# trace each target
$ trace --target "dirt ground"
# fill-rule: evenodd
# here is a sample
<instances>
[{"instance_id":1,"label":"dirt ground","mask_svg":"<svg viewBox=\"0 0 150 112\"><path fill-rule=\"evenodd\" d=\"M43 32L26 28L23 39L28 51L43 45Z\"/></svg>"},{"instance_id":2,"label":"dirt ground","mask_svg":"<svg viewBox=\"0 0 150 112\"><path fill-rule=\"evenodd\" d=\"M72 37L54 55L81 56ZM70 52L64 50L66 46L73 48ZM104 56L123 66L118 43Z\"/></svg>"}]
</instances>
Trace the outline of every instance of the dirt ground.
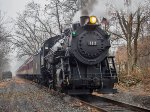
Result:
<instances>
[{"instance_id":1,"label":"dirt ground","mask_svg":"<svg viewBox=\"0 0 150 112\"><path fill-rule=\"evenodd\" d=\"M16 79L5 81L1 81L0 84L0 112L91 112L93 111L89 108L82 106L83 105L79 102L75 100L72 100L72 98L68 96L64 95L56 94L56 92L54 93L51 91L49 92L44 89L42 89L39 87L26 81L21 79L15 78Z\"/></svg>"},{"instance_id":2,"label":"dirt ground","mask_svg":"<svg viewBox=\"0 0 150 112\"><path fill-rule=\"evenodd\" d=\"M118 101L133 105L148 109L150 110L150 90L149 92L150 88L150 82L146 85L145 85L142 83L140 83L135 86L130 87L126 87L121 84L117 85L119 84L115 85L115 87L118 91L118 93L114 94L107 94L93 93L97 95L97 94L104 97L112 99Z\"/></svg>"}]
</instances>

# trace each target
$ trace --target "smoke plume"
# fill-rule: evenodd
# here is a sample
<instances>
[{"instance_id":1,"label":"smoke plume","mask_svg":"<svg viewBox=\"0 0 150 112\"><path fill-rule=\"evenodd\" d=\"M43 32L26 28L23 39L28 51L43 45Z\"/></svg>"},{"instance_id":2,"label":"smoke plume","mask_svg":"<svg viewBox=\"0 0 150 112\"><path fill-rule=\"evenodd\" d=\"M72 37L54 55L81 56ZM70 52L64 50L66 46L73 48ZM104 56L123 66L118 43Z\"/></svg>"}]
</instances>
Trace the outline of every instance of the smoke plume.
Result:
<instances>
[{"instance_id":1,"label":"smoke plume","mask_svg":"<svg viewBox=\"0 0 150 112\"><path fill-rule=\"evenodd\" d=\"M92 15L102 18L104 17L109 19L110 14L109 16L108 12L111 11L117 11L115 10L121 11L122 9L122 11L126 10L128 4L129 7L128 8L129 13L134 13L139 7L143 7L147 5L149 1L150 0L80 0L81 6L81 10L77 12L73 18L73 22L76 22L80 20L80 16L88 16Z\"/></svg>"},{"instance_id":2,"label":"smoke plume","mask_svg":"<svg viewBox=\"0 0 150 112\"><path fill-rule=\"evenodd\" d=\"M95 0L85 0L88 2L83 5L82 3L81 6L82 4L81 8L82 6L81 11L82 16L87 16L93 11L95 4L99 1Z\"/></svg>"}]
</instances>

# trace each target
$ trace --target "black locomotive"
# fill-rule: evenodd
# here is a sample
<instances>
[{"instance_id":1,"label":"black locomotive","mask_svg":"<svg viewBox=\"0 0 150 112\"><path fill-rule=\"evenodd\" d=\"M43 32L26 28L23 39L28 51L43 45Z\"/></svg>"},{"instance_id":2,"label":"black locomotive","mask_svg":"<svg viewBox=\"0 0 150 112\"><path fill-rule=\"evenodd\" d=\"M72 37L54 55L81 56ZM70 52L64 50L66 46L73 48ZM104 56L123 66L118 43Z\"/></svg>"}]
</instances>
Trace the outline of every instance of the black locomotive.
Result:
<instances>
[{"instance_id":1,"label":"black locomotive","mask_svg":"<svg viewBox=\"0 0 150 112\"><path fill-rule=\"evenodd\" d=\"M66 29L62 35L53 37L47 40L42 47L38 54L34 55L32 63L33 67L33 75L25 74L40 82L46 85L57 90L60 90L69 94L90 94L95 90L103 92L114 92L114 83L118 82L116 70L113 56L109 56L108 52L110 47L110 43L109 36L105 31L101 29L98 20L95 16L82 16L80 22L81 23L76 23L72 25L72 28ZM19 76L24 74L18 73Z\"/></svg>"}]
</instances>

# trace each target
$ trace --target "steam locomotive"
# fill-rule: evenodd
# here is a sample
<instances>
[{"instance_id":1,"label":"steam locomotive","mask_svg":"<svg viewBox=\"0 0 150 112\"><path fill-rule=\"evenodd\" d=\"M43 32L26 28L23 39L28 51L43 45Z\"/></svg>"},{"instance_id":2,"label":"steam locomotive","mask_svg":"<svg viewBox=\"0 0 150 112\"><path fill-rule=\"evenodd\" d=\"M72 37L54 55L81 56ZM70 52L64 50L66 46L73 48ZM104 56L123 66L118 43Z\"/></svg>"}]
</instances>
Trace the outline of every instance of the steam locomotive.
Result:
<instances>
[{"instance_id":1,"label":"steam locomotive","mask_svg":"<svg viewBox=\"0 0 150 112\"><path fill-rule=\"evenodd\" d=\"M117 92L113 88L115 83L119 82L118 81L114 60L114 56L109 56L110 40L109 41L110 36L105 31L101 29L98 19L94 16L81 16L80 19L80 23L74 23L71 28L66 29L63 34L50 38L46 40L41 48L38 53L28 59L17 71L17 76L30 79L35 81L41 84L47 85L51 88L70 94L91 94L94 90L104 93Z\"/></svg>"}]
</instances>

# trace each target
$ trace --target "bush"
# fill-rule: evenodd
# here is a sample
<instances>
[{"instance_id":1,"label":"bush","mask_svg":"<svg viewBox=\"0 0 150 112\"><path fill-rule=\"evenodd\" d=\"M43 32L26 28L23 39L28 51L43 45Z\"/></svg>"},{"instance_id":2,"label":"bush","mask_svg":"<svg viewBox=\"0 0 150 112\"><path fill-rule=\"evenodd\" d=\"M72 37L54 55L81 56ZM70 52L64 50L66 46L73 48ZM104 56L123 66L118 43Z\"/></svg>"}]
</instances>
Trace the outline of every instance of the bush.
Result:
<instances>
[{"instance_id":1,"label":"bush","mask_svg":"<svg viewBox=\"0 0 150 112\"><path fill-rule=\"evenodd\" d=\"M130 74L129 76L128 76L126 71L119 72L121 73L119 75L120 83L123 83L126 87L130 87L136 85L140 82L143 81L144 78L142 73L141 70L137 69L134 69Z\"/></svg>"}]
</instances>

